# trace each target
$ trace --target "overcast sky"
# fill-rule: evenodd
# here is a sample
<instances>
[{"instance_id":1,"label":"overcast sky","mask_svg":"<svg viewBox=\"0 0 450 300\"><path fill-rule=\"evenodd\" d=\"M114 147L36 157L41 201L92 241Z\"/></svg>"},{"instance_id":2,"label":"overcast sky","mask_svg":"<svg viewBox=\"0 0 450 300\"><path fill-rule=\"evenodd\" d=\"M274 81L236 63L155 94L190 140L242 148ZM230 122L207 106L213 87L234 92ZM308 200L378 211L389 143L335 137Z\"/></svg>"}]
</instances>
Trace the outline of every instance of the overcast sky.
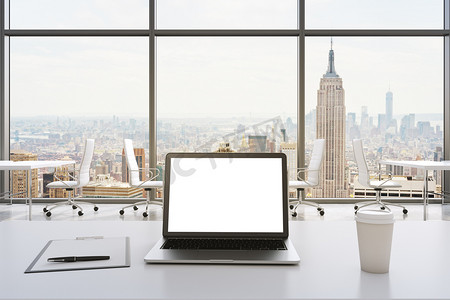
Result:
<instances>
[{"instance_id":1,"label":"overcast sky","mask_svg":"<svg viewBox=\"0 0 450 300\"><path fill-rule=\"evenodd\" d=\"M213 117L252 116L257 117L290 116L295 118L297 93L297 39L292 37L268 38L157 38L157 96L159 117ZM97 38L11 38L11 117L22 115L113 115L148 116L148 38ZM442 113L443 85L443 38L336 38L333 45L337 73L342 77L346 96L347 112L360 112L362 106L367 106L371 115L384 112L385 94L390 89L394 95L394 114L415 113ZM163 0L158 2L158 28L296 28L296 1L265 0ZM39 0L14 0L11 9L11 28L148 28L148 1L134 0ZM415 1L309 0L306 5L307 13L306 24L308 28L442 28L442 1L430 0ZM306 112L315 107L319 82L327 67L330 37L306 38Z\"/></svg>"}]
</instances>

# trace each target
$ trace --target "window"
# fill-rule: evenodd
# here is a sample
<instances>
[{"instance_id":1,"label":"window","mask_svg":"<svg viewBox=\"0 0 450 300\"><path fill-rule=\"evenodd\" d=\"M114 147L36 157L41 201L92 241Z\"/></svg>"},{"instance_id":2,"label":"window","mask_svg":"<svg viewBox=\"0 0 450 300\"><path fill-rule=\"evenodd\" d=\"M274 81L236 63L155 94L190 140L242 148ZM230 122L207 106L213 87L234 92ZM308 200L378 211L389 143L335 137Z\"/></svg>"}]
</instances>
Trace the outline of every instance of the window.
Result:
<instances>
[{"instance_id":1,"label":"window","mask_svg":"<svg viewBox=\"0 0 450 300\"><path fill-rule=\"evenodd\" d=\"M443 50L443 37L437 37L339 37L333 39L331 44L330 38L307 38L306 47L306 111L309 116L306 123L308 147L316 137L325 138L333 141L328 152L332 151L333 155L327 155L324 164L330 163L335 167L331 170L323 169L322 186L333 185L333 189L318 188L311 192L313 196L330 198L339 197L353 197L356 189L361 188L357 181L357 168L353 158L352 139L363 139L366 157L370 169L377 169L377 161L381 159L404 160L434 160L438 151L442 156L443 138ZM398 180L406 178L406 169L393 171ZM325 107L335 112L327 112L327 118L316 118ZM326 136L316 130L325 126L329 128ZM330 73L330 53L334 55L331 59L334 74ZM423 183L419 173L416 179L419 186ZM337 157L346 157L346 161L339 161ZM319 103L322 98L326 99L327 104Z\"/></svg>"},{"instance_id":2,"label":"window","mask_svg":"<svg viewBox=\"0 0 450 300\"><path fill-rule=\"evenodd\" d=\"M364 138L367 159L373 167L378 158L441 160L444 156L444 123L450 116L445 114L443 102L450 102L443 76L449 69L443 55L449 51L443 41L449 34L444 28L444 0L428 0L369 1L363 0L322 1L310 0L95 0L16 0L5 3L5 60L4 95L9 104L0 107L1 116L7 121L10 112L9 132L0 132L3 142L12 150L37 151L42 159L69 157L77 160L83 139L90 137L97 139L91 177L103 174L120 181L125 181L122 157L123 138L131 138L143 157L142 165L163 169L164 155L170 151L227 151L286 152L290 170L309 160L313 140L317 138L318 114L332 114L332 108L318 105L319 97L328 97L335 103L343 102L322 131L339 139L340 147L327 149L343 163L328 162L334 173L326 174L328 180L339 181L339 193L330 195L322 191L310 191L309 197L347 198L371 193L355 188L356 172L351 145L352 138ZM392 173L418 181L422 175L414 170L395 168ZM415 195L417 188L413 184L403 192L389 190L388 195ZM435 172L436 191L442 180ZM325 92L332 84L335 94ZM333 65L329 66L332 47ZM5 160L9 154L2 151Z\"/></svg>"},{"instance_id":3,"label":"window","mask_svg":"<svg viewBox=\"0 0 450 300\"><path fill-rule=\"evenodd\" d=\"M208 0L156 0L156 25L158 29L297 29L297 0L216 0L212 1Z\"/></svg>"},{"instance_id":4,"label":"window","mask_svg":"<svg viewBox=\"0 0 450 300\"><path fill-rule=\"evenodd\" d=\"M233 151L244 152L278 152L282 143L296 143L296 126L292 120L296 120L297 76L297 39L293 37L263 37L243 38L239 37L201 38L157 38L157 65L158 159L162 162L165 154L170 151L217 151L226 142Z\"/></svg>"},{"instance_id":5,"label":"window","mask_svg":"<svg viewBox=\"0 0 450 300\"><path fill-rule=\"evenodd\" d=\"M10 9L10 28L13 29L149 29L149 2L146 0L99 0L95 1L89 0L41 0L37 1L29 0L15 0L9 1Z\"/></svg>"},{"instance_id":6,"label":"window","mask_svg":"<svg viewBox=\"0 0 450 300\"><path fill-rule=\"evenodd\" d=\"M394 0L396 1L384 0L373 1L367 0L351 0L329 1L305 0L305 10L306 14L305 21L307 29L443 29L443 1L439 0Z\"/></svg>"},{"instance_id":7,"label":"window","mask_svg":"<svg viewBox=\"0 0 450 300\"><path fill-rule=\"evenodd\" d=\"M123 138L131 138L135 140L134 147L148 149L148 120L149 110L148 93L149 89L148 54L148 38L134 37L98 37L33 37L29 38L13 37L11 41L11 100L10 148L12 153L22 151L36 155L42 160L52 160L69 158L79 162L83 152L84 139L95 138L95 153L91 170L91 181L108 181L113 187L128 179L122 177L122 156ZM46 189L42 188L40 196L48 196Z\"/></svg>"}]
</instances>

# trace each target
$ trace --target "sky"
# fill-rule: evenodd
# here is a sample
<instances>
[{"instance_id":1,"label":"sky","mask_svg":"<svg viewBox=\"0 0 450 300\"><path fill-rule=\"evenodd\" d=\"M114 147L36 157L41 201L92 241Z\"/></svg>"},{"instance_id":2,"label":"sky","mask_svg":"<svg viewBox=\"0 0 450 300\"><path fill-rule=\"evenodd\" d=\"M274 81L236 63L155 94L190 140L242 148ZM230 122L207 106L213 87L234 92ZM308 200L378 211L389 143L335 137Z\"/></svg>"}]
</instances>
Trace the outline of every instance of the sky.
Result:
<instances>
[{"instance_id":1,"label":"sky","mask_svg":"<svg viewBox=\"0 0 450 300\"><path fill-rule=\"evenodd\" d=\"M157 115L162 118L254 116L252 117L296 116L297 82L297 39L293 37L239 38L174 38L157 39ZM58 115L70 114L77 115L113 115L148 116L148 50L148 39L144 37L118 38L18 38L11 38L11 116ZM413 113L442 113L443 85L443 49L442 38L353 38L335 37L333 45L337 73L342 77L345 91L347 111L359 113L362 106L368 106L369 114L384 113L385 95L390 88L394 95L394 114ZM166 0L157 2L157 28L251 28L295 28L297 24L296 0ZM148 2L141 0L41 0L16 0L11 2L11 29L40 28L100 28L142 29L148 27ZM307 28L441 28L442 24L442 1L430 0L413 1L307 0L306 24ZM331 37L307 37L306 42L306 113L315 107L320 80L327 68Z\"/></svg>"}]
</instances>

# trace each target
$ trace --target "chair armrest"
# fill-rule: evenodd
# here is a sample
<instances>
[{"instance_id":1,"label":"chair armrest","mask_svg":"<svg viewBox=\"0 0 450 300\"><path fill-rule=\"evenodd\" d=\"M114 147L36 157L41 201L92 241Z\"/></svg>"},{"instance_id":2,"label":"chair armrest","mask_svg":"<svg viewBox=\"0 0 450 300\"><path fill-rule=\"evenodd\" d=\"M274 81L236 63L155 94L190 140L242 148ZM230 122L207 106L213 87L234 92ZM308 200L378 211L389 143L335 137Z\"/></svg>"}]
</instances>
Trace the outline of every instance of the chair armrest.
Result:
<instances>
[{"instance_id":1,"label":"chair armrest","mask_svg":"<svg viewBox=\"0 0 450 300\"><path fill-rule=\"evenodd\" d=\"M65 184L64 180L61 179L55 175L53 175L54 179L55 179L61 182L65 185L70 188L70 187L66 182Z\"/></svg>"},{"instance_id":2,"label":"chair armrest","mask_svg":"<svg viewBox=\"0 0 450 300\"><path fill-rule=\"evenodd\" d=\"M148 168L149 174L148 172L149 177L150 178L144 181L145 182L150 181L156 178L160 175L160 170L156 168ZM139 168L139 170L148 170L145 168Z\"/></svg>"},{"instance_id":3,"label":"chair armrest","mask_svg":"<svg viewBox=\"0 0 450 300\"><path fill-rule=\"evenodd\" d=\"M307 166L302 168L291 168L290 170L297 172L296 173L296 178L301 181L304 181L304 179L300 177L302 173L303 174L306 174L308 170Z\"/></svg>"},{"instance_id":4,"label":"chair armrest","mask_svg":"<svg viewBox=\"0 0 450 300\"><path fill-rule=\"evenodd\" d=\"M392 173L387 171L388 170L374 169L369 169L369 174L373 174L379 177L379 180L381 180L381 175L388 175L389 180L392 180Z\"/></svg>"},{"instance_id":5,"label":"chair armrest","mask_svg":"<svg viewBox=\"0 0 450 300\"><path fill-rule=\"evenodd\" d=\"M70 172L66 175L70 176L68 177L72 179L75 181L79 180L78 179L70 174Z\"/></svg>"}]
</instances>

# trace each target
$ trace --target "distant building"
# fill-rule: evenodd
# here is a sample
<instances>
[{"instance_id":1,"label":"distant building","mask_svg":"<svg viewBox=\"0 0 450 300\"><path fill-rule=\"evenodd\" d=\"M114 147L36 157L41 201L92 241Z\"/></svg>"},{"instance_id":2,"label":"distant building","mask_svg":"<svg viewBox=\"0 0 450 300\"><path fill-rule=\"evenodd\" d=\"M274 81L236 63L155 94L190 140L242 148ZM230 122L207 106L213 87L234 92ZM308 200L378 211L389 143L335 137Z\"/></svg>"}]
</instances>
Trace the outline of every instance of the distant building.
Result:
<instances>
[{"instance_id":1,"label":"distant building","mask_svg":"<svg viewBox=\"0 0 450 300\"><path fill-rule=\"evenodd\" d=\"M406 140L411 138L414 137L415 121L415 114L410 114L404 116L401 121L400 129L400 133L401 139L405 141Z\"/></svg>"},{"instance_id":2,"label":"distant building","mask_svg":"<svg viewBox=\"0 0 450 300\"><path fill-rule=\"evenodd\" d=\"M280 145L280 152L285 154L287 156L287 160L288 178L290 180L296 180L297 176L296 177L297 171L296 173L297 167L297 145L296 143L292 143L282 142Z\"/></svg>"},{"instance_id":3,"label":"distant building","mask_svg":"<svg viewBox=\"0 0 450 300\"><path fill-rule=\"evenodd\" d=\"M256 135L254 136L249 136L248 139L249 151L252 152L266 152L267 138L267 136L264 136Z\"/></svg>"},{"instance_id":4,"label":"distant building","mask_svg":"<svg viewBox=\"0 0 450 300\"><path fill-rule=\"evenodd\" d=\"M12 171L12 194L22 193L13 197L20 198L27 198L28 176L28 171L22 170L18 171ZM28 152L17 150L15 150L10 153L10 159L13 161L33 161L37 160L37 154L33 154ZM31 194L32 197L38 197L39 193L38 170L34 168L31 172L32 181Z\"/></svg>"},{"instance_id":5,"label":"distant building","mask_svg":"<svg viewBox=\"0 0 450 300\"><path fill-rule=\"evenodd\" d=\"M387 129L387 119L385 114L378 114L378 128L381 134L383 132Z\"/></svg>"},{"instance_id":6,"label":"distant building","mask_svg":"<svg viewBox=\"0 0 450 300\"><path fill-rule=\"evenodd\" d=\"M320 80L320 88L317 92L316 121L316 139L325 139L325 154L320 175L320 182L319 186L313 190L313 197L337 198L344 198L349 196L346 174L345 142L346 124L345 94L342 80L336 72L334 62L334 52L331 45L329 52L328 67L327 71Z\"/></svg>"},{"instance_id":7,"label":"distant building","mask_svg":"<svg viewBox=\"0 0 450 300\"><path fill-rule=\"evenodd\" d=\"M244 135L243 133L242 138L239 150L241 152L248 152L249 150L249 146L245 138L245 133Z\"/></svg>"},{"instance_id":8,"label":"distant building","mask_svg":"<svg viewBox=\"0 0 450 300\"><path fill-rule=\"evenodd\" d=\"M434 132L434 131L429 121L419 121L421 122L417 122L417 127L419 135L424 136L422 137L427 137L431 136Z\"/></svg>"},{"instance_id":9,"label":"distant building","mask_svg":"<svg viewBox=\"0 0 450 300\"><path fill-rule=\"evenodd\" d=\"M288 180L297 180L297 145L296 143L292 143L282 142L280 145L280 152L285 154L287 158ZM297 197L296 195L297 191L293 191L289 190L289 198Z\"/></svg>"},{"instance_id":10,"label":"distant building","mask_svg":"<svg viewBox=\"0 0 450 300\"><path fill-rule=\"evenodd\" d=\"M82 193L83 197L90 198L138 198L143 197L143 188L135 188L126 183L117 181L111 178L107 175L98 175L95 180L82 188Z\"/></svg>"},{"instance_id":11,"label":"distant building","mask_svg":"<svg viewBox=\"0 0 450 300\"><path fill-rule=\"evenodd\" d=\"M49 183L53 182L54 178L52 173L45 173L43 174L42 175L43 179L42 196L44 198L49 198L49 191L50 189L46 187Z\"/></svg>"},{"instance_id":12,"label":"distant building","mask_svg":"<svg viewBox=\"0 0 450 300\"><path fill-rule=\"evenodd\" d=\"M221 142L218 148L215 152L236 152L231 148L230 143L226 142Z\"/></svg>"},{"instance_id":13,"label":"distant building","mask_svg":"<svg viewBox=\"0 0 450 300\"><path fill-rule=\"evenodd\" d=\"M361 113L360 130L362 135L364 136L369 132L371 125L370 119L368 113L368 107L366 106L362 106L361 109Z\"/></svg>"}]
</instances>

